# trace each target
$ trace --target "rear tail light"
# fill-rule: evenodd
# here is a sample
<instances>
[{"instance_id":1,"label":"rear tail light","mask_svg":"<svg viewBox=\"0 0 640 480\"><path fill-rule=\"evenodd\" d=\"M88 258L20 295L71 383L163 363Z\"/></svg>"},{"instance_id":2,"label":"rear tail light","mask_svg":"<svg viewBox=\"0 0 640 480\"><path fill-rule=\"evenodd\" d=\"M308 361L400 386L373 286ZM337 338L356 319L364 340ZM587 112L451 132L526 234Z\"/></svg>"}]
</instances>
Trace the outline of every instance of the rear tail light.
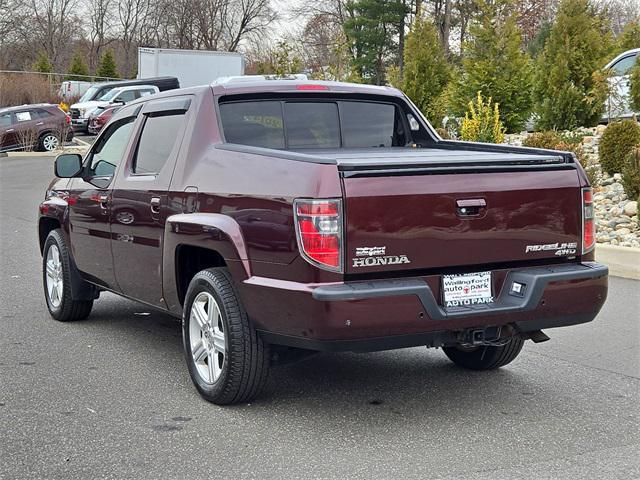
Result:
<instances>
[{"instance_id":1,"label":"rear tail light","mask_svg":"<svg viewBox=\"0 0 640 480\"><path fill-rule=\"evenodd\" d=\"M343 243L342 232L342 208L340 199L314 200L306 200L296 199L294 203L295 226L298 244L301 254L309 263L324 269L338 272L342 272L342 247Z\"/></svg>"},{"instance_id":2,"label":"rear tail light","mask_svg":"<svg viewBox=\"0 0 640 480\"><path fill-rule=\"evenodd\" d=\"M70 115L69 115L65 113L65 121L68 126L71 122L71 118Z\"/></svg>"},{"instance_id":3,"label":"rear tail light","mask_svg":"<svg viewBox=\"0 0 640 480\"><path fill-rule=\"evenodd\" d=\"M593 250L595 243L595 226L594 209L592 192L591 188L587 187L582 189L582 223L583 227L582 236L582 254L585 254Z\"/></svg>"}]
</instances>

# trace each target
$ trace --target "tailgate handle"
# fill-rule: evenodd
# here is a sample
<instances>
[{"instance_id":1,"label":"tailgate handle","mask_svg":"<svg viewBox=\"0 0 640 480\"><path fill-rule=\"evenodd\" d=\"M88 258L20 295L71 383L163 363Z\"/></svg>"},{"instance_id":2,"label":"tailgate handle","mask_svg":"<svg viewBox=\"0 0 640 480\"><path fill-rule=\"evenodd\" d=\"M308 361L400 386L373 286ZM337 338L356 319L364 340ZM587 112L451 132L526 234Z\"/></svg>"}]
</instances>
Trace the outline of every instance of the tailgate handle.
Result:
<instances>
[{"instance_id":1,"label":"tailgate handle","mask_svg":"<svg viewBox=\"0 0 640 480\"><path fill-rule=\"evenodd\" d=\"M477 199L462 199L456 200L457 211L458 215L463 216L476 216L480 215L482 209L486 208L486 201L482 197Z\"/></svg>"}]
</instances>

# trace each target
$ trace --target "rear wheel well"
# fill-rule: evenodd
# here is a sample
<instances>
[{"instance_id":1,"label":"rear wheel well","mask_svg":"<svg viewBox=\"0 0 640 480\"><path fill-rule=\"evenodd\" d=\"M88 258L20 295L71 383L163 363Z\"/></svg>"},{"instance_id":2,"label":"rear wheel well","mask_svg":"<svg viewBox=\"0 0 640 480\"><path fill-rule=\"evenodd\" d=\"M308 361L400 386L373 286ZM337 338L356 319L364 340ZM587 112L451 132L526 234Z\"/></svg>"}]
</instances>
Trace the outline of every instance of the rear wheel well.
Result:
<instances>
[{"instance_id":1,"label":"rear wheel well","mask_svg":"<svg viewBox=\"0 0 640 480\"><path fill-rule=\"evenodd\" d=\"M222 257L217 251L200 247L188 245L179 245L176 250L176 280L178 297L181 305L184 305L185 296L191 280L197 273L208 268L212 268L226 266L226 263Z\"/></svg>"},{"instance_id":2,"label":"rear wheel well","mask_svg":"<svg viewBox=\"0 0 640 480\"><path fill-rule=\"evenodd\" d=\"M51 231L61 227L60 223L57 219L46 217L42 217L39 222L39 229L38 227L39 235L39 240L40 252L43 252L45 242L47 237Z\"/></svg>"}]
</instances>

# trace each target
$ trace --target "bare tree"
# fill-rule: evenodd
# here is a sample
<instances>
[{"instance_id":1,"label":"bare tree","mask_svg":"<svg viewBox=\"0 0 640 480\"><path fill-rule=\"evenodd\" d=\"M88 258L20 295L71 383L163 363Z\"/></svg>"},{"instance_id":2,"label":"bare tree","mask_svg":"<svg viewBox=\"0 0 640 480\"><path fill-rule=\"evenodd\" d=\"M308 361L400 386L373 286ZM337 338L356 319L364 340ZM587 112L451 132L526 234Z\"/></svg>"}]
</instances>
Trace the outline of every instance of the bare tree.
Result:
<instances>
[{"instance_id":1,"label":"bare tree","mask_svg":"<svg viewBox=\"0 0 640 480\"><path fill-rule=\"evenodd\" d=\"M277 18L276 12L271 8L269 0L233 0L228 3L225 14L222 19L222 24L226 39L224 48L229 51L236 51L242 41L250 37L264 32L269 25Z\"/></svg>"},{"instance_id":2,"label":"bare tree","mask_svg":"<svg viewBox=\"0 0 640 480\"><path fill-rule=\"evenodd\" d=\"M94 72L97 67L99 61L102 48L114 41L113 37L109 35L111 27L113 23L113 8L115 0L91 0L88 2L89 30L89 38L90 50L89 63L90 71Z\"/></svg>"},{"instance_id":3,"label":"bare tree","mask_svg":"<svg viewBox=\"0 0 640 480\"><path fill-rule=\"evenodd\" d=\"M120 30L119 35L124 55L123 64L124 65L122 73L126 76L130 76L133 72L133 67L134 63L133 58L140 34L144 29L144 25L147 20L149 12L149 0L119 0L117 6L117 13Z\"/></svg>"},{"instance_id":4,"label":"bare tree","mask_svg":"<svg viewBox=\"0 0 640 480\"><path fill-rule=\"evenodd\" d=\"M77 23L73 21L73 14L76 10L77 4L77 0L31 0L29 14L32 18L31 31L31 35L37 46L43 50L56 67L60 67L61 54L66 51L75 34L74 27Z\"/></svg>"}]
</instances>

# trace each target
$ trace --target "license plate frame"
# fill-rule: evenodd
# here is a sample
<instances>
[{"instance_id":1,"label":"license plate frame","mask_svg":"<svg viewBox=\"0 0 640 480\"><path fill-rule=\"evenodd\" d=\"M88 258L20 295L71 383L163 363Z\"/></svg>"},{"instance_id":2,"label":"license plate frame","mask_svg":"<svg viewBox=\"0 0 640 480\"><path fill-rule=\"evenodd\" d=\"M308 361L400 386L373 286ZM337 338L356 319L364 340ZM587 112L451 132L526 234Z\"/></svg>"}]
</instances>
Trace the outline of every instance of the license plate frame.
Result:
<instances>
[{"instance_id":1,"label":"license plate frame","mask_svg":"<svg viewBox=\"0 0 640 480\"><path fill-rule=\"evenodd\" d=\"M477 305L489 304L494 302L493 293L492 271L484 271L461 274L457 274L443 275L441 281L441 292L442 303L446 308L465 307L469 307Z\"/></svg>"}]
</instances>

